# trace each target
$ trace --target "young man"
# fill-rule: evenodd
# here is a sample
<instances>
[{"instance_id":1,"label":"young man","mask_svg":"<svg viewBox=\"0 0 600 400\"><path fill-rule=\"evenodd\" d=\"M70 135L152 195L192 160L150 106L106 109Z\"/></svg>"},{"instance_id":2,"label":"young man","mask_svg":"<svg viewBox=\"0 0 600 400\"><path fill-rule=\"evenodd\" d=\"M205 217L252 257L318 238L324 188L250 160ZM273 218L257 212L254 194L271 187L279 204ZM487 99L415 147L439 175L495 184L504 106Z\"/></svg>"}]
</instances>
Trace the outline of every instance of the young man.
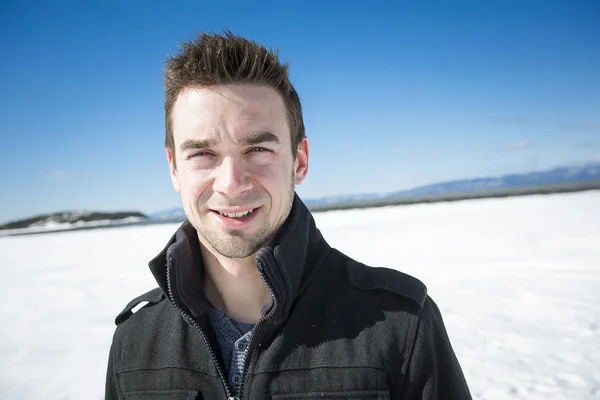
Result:
<instances>
[{"instance_id":1,"label":"young man","mask_svg":"<svg viewBox=\"0 0 600 400\"><path fill-rule=\"evenodd\" d=\"M331 248L320 234L308 209L295 193L295 185L301 183L307 174L309 154L299 98L288 78L287 65L281 65L276 54L247 39L228 33L221 35L200 34L197 39L184 44L180 52L168 60L165 76L166 153L174 188L180 194L187 219L149 266L160 287L133 300L116 319L117 326L110 352L105 398L111 399L471 399L468 388L452 348L439 311L422 282L394 270L368 267ZM148 303L133 314L132 309L142 301Z\"/></svg>"}]
</instances>

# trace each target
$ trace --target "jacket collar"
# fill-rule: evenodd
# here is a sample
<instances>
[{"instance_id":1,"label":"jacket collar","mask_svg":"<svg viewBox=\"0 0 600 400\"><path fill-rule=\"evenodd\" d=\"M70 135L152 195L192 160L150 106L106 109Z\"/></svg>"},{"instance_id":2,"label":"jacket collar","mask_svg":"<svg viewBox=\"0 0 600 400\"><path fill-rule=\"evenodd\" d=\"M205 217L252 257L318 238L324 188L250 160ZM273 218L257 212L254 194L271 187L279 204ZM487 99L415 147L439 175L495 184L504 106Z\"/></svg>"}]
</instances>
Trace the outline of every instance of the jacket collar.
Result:
<instances>
[{"instance_id":1,"label":"jacket collar","mask_svg":"<svg viewBox=\"0 0 600 400\"><path fill-rule=\"evenodd\" d=\"M292 208L288 217L273 241L259 250L256 256L256 262L277 301L277 308L270 322L281 323L287 317L295 299L306 287L329 253L330 248L317 228L311 213L296 193ZM166 246L149 264L151 270L163 292L169 298L169 283L177 306L201 321L208 302L203 295L203 279L204 271L197 233L187 219L171 238Z\"/></svg>"}]
</instances>

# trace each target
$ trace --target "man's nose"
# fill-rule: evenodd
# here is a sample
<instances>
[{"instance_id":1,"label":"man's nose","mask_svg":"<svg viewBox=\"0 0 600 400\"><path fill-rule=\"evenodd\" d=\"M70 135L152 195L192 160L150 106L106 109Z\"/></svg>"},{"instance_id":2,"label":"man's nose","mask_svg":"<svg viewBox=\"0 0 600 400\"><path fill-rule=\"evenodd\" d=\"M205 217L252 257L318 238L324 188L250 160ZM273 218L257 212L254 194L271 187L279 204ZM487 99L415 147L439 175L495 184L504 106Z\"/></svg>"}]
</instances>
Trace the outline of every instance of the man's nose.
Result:
<instances>
[{"instance_id":1,"label":"man's nose","mask_svg":"<svg viewBox=\"0 0 600 400\"><path fill-rule=\"evenodd\" d=\"M221 193L229 197L234 197L251 188L251 181L244 166L240 161L230 157L226 157L217 169L213 185L213 191Z\"/></svg>"}]
</instances>

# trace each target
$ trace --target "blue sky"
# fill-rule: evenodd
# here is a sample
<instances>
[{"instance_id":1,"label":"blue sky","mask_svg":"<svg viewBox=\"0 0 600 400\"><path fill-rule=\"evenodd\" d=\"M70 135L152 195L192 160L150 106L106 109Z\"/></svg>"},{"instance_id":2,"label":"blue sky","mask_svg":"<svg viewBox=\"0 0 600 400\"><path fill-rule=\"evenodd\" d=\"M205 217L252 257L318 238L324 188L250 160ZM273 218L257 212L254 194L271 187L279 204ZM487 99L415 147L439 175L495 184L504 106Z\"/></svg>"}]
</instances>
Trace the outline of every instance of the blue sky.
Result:
<instances>
[{"instance_id":1,"label":"blue sky","mask_svg":"<svg viewBox=\"0 0 600 400\"><path fill-rule=\"evenodd\" d=\"M199 31L221 31L226 28L280 50L281 57L291 63L291 78L302 100L311 156L309 174L297 192L305 198L342 194L394 191L445 180L521 172L600 160L600 1L511 1L497 1L293 2L150 2L146 1L48 2L3 1L0 6L1 143L4 153L0 160L0 223L47 212L72 209L157 211L181 204L171 186L163 146L164 136L162 70L166 56Z\"/></svg>"}]
</instances>

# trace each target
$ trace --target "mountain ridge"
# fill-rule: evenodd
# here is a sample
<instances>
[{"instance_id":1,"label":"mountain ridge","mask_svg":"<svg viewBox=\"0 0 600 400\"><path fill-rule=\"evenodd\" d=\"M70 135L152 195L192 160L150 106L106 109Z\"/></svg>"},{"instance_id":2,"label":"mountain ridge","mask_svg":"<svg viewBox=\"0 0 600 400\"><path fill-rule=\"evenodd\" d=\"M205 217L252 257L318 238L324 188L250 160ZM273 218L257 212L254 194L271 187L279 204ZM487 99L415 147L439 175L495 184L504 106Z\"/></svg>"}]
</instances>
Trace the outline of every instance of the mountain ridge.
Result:
<instances>
[{"instance_id":1,"label":"mountain ridge","mask_svg":"<svg viewBox=\"0 0 600 400\"><path fill-rule=\"evenodd\" d=\"M437 195L525 187L579 182L600 181L600 162L593 162L577 166L562 166L551 169L524 173L515 173L492 177L480 177L442 182L419 186L410 189L381 193L362 193L350 195L339 195L308 199L302 199L308 207L369 201L370 200L389 200L431 195ZM136 211L106 212L66 211L42 215L10 222L0 226L0 230L37 228L67 229L71 227L85 226L87 224L100 225L106 225L118 223L134 223L144 221L156 221L184 219L185 215L181 207L175 207L146 214Z\"/></svg>"},{"instance_id":2,"label":"mountain ridge","mask_svg":"<svg viewBox=\"0 0 600 400\"><path fill-rule=\"evenodd\" d=\"M306 200L306 205L330 204L334 202L345 202L378 199L387 199L448 193L469 192L469 191L519 187L556 184L572 182L582 182L596 180L600 180L600 162L598 163L587 163L581 166L562 166L547 170L535 171L520 174L515 173L492 177L479 177L447 181L418 186L413 188L377 194L373 193L350 195L338 195Z\"/></svg>"}]
</instances>

